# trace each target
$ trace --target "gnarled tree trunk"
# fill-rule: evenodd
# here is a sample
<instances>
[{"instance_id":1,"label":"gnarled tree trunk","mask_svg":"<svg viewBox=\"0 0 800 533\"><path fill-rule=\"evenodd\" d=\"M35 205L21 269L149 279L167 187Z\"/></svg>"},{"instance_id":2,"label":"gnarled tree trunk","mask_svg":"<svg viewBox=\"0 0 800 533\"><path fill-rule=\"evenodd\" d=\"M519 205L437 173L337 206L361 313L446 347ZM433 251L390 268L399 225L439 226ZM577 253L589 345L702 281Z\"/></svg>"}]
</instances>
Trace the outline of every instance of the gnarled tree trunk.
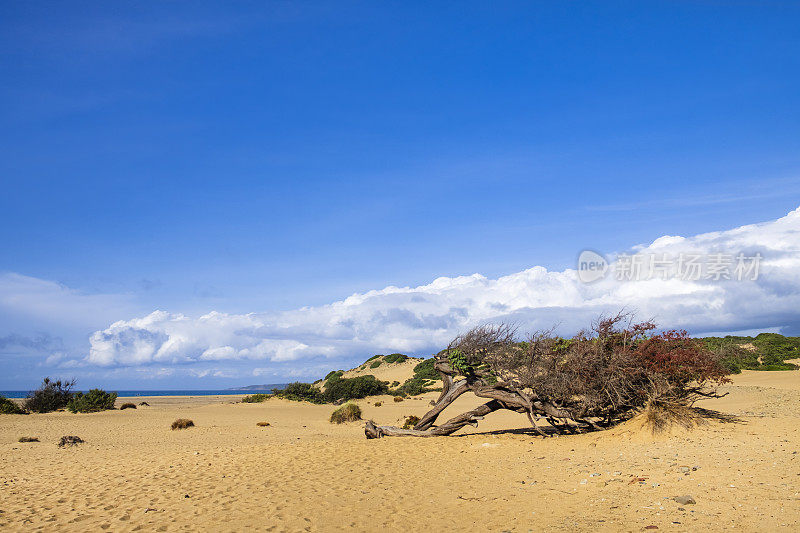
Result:
<instances>
[{"instance_id":1,"label":"gnarled tree trunk","mask_svg":"<svg viewBox=\"0 0 800 533\"><path fill-rule=\"evenodd\" d=\"M411 430L392 426L378 426L371 420L366 423L365 432L368 439L390 436L403 436L426 437L450 435L467 425L474 426L489 413L502 409L506 409L526 414L533 428L541 435L547 435L535 424L535 419L544 419L554 426L559 433L563 432L563 426L570 430L575 428L569 423L570 419L581 429L600 429L596 423L575 418L570 411L519 390L504 382L489 384L487 379L490 375L477 371L470 376L458 378L458 372L453 369L445 356L438 356L433 367L442 375L443 387L442 392L434 405ZM440 425L434 424L441 413L459 397L467 392L471 392L481 398L486 398L490 401L450 419ZM557 420L563 421L559 426Z\"/></svg>"}]
</instances>

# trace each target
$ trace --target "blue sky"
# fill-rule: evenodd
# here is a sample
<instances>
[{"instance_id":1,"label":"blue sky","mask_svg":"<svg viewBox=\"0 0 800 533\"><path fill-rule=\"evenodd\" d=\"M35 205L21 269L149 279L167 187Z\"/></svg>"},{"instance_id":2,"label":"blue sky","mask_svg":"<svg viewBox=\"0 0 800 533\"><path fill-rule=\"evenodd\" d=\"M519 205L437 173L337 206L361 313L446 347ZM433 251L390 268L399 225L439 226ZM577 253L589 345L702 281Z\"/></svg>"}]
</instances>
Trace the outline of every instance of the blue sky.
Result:
<instances>
[{"instance_id":1,"label":"blue sky","mask_svg":"<svg viewBox=\"0 0 800 533\"><path fill-rule=\"evenodd\" d=\"M30 312L16 304L26 296L5 297L0 317L0 388L25 388L59 367L42 362L56 350L78 359L89 350L89 335L117 321L142 317L155 310L184 314L274 312L324 305L375 288L424 285L441 276L482 275L492 279L540 265L554 272L570 268L583 247L613 253L667 234L692 235L777 219L800 205L800 33L800 5L793 2L704 2L381 3L247 2L225 3L6 3L0 6L0 244L0 272L54 283L71 294L96 299L78 319L68 311ZM259 381L242 374L217 380L171 374L157 385L216 386ZM88 380L146 385L116 366L97 370ZM42 338L55 339L45 347L16 340ZM283 368L265 376L276 379L289 376ZM163 368L189 368L170 359ZM81 377L94 369L69 369Z\"/></svg>"}]
</instances>

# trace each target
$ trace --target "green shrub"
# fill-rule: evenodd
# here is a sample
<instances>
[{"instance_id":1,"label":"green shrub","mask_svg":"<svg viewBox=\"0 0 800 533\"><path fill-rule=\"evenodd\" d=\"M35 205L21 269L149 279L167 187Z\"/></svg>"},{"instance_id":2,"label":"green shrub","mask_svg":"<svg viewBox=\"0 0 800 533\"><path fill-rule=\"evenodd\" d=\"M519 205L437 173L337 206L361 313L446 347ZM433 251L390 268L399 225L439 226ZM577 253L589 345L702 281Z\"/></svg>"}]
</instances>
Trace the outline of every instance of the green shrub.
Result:
<instances>
[{"instance_id":1,"label":"green shrub","mask_svg":"<svg viewBox=\"0 0 800 533\"><path fill-rule=\"evenodd\" d=\"M369 396L385 394L388 392L388 387L384 382L377 380L373 375L366 375L353 378L342 378L327 384L324 396L329 402L343 400L360 399Z\"/></svg>"},{"instance_id":2,"label":"green shrub","mask_svg":"<svg viewBox=\"0 0 800 533\"><path fill-rule=\"evenodd\" d=\"M260 403L265 401L272 396L269 394L255 394L251 395L245 396L240 400L243 403Z\"/></svg>"},{"instance_id":3,"label":"green shrub","mask_svg":"<svg viewBox=\"0 0 800 533\"><path fill-rule=\"evenodd\" d=\"M393 388L396 387L400 385L400 382L398 381L394 381L391 383L391 387Z\"/></svg>"},{"instance_id":4,"label":"green shrub","mask_svg":"<svg viewBox=\"0 0 800 533\"><path fill-rule=\"evenodd\" d=\"M296 401L306 401L318 404L325 403L325 399L320 390L309 383L296 382L288 384L284 389L274 391L275 396L286 399ZM330 384L326 386L330 389Z\"/></svg>"},{"instance_id":5,"label":"green shrub","mask_svg":"<svg viewBox=\"0 0 800 533\"><path fill-rule=\"evenodd\" d=\"M374 355L367 359L366 362L368 362L380 357L384 357L382 355L378 354L379 355Z\"/></svg>"},{"instance_id":6,"label":"green shrub","mask_svg":"<svg viewBox=\"0 0 800 533\"><path fill-rule=\"evenodd\" d=\"M100 389L92 389L86 394L80 392L76 393L67 405L67 409L73 413L87 413L96 412L113 409L117 396L117 392L108 393Z\"/></svg>"},{"instance_id":7,"label":"green shrub","mask_svg":"<svg viewBox=\"0 0 800 533\"><path fill-rule=\"evenodd\" d=\"M441 380L441 375L434 369L435 358L429 358L421 362L414 367L414 378L433 380Z\"/></svg>"},{"instance_id":8,"label":"green shrub","mask_svg":"<svg viewBox=\"0 0 800 533\"><path fill-rule=\"evenodd\" d=\"M16 403L0 395L0 414L26 414L24 410Z\"/></svg>"},{"instance_id":9,"label":"green shrub","mask_svg":"<svg viewBox=\"0 0 800 533\"><path fill-rule=\"evenodd\" d=\"M340 370L335 370L337 371L332 371L327 374L324 379L324 381L334 380L342 377L344 373L344 371Z\"/></svg>"},{"instance_id":10,"label":"green shrub","mask_svg":"<svg viewBox=\"0 0 800 533\"><path fill-rule=\"evenodd\" d=\"M800 357L800 337L788 337L775 333L762 333L754 337L733 336L719 337L708 337L703 339L707 346L718 354L720 358L720 364L732 373L738 373L742 370L793 370L797 366L784 361ZM754 349L746 349L742 345L751 343Z\"/></svg>"},{"instance_id":11,"label":"green shrub","mask_svg":"<svg viewBox=\"0 0 800 533\"><path fill-rule=\"evenodd\" d=\"M195 425L193 421L189 419L176 419L171 425L171 430L181 429L185 429L190 427L194 427Z\"/></svg>"},{"instance_id":12,"label":"green shrub","mask_svg":"<svg viewBox=\"0 0 800 533\"><path fill-rule=\"evenodd\" d=\"M408 356L399 353L396 353L385 356L384 361L390 364L397 363L401 363L407 360Z\"/></svg>"},{"instance_id":13,"label":"green shrub","mask_svg":"<svg viewBox=\"0 0 800 533\"><path fill-rule=\"evenodd\" d=\"M402 427L404 428L402 429L412 429L420 420L419 416L411 415L406 418L404 423Z\"/></svg>"},{"instance_id":14,"label":"green shrub","mask_svg":"<svg viewBox=\"0 0 800 533\"><path fill-rule=\"evenodd\" d=\"M425 385L427 380L422 380L415 377L407 380L400 386L390 391L394 394L406 396L406 395L415 396L423 393L429 390Z\"/></svg>"},{"instance_id":15,"label":"green shrub","mask_svg":"<svg viewBox=\"0 0 800 533\"><path fill-rule=\"evenodd\" d=\"M369 365L370 368L376 368L380 366L381 366L382 362L381 360L376 360Z\"/></svg>"},{"instance_id":16,"label":"green shrub","mask_svg":"<svg viewBox=\"0 0 800 533\"><path fill-rule=\"evenodd\" d=\"M771 364L766 364L756 368L756 370L767 371L773 371L796 370L800 367L797 365L790 363L775 363Z\"/></svg>"},{"instance_id":17,"label":"green shrub","mask_svg":"<svg viewBox=\"0 0 800 533\"><path fill-rule=\"evenodd\" d=\"M25 409L32 412L41 413L45 413L65 408L74 395L72 391L75 384L74 380L61 382L61 380L53 382L49 378L45 378L41 386L37 390L30 392L24 404Z\"/></svg>"},{"instance_id":18,"label":"green shrub","mask_svg":"<svg viewBox=\"0 0 800 533\"><path fill-rule=\"evenodd\" d=\"M346 403L346 404L337 409L330 415L330 423L342 424L341 423L361 420L361 411L357 404L351 403Z\"/></svg>"}]
</instances>

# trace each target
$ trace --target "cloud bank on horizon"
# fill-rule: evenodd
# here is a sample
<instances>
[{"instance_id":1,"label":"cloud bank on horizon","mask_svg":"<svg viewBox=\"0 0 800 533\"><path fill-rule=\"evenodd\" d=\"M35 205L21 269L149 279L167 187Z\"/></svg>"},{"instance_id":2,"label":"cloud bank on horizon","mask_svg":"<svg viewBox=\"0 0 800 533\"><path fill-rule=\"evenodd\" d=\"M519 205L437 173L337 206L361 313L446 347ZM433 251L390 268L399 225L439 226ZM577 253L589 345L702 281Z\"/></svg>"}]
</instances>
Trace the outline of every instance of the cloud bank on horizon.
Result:
<instances>
[{"instance_id":1,"label":"cloud bank on horizon","mask_svg":"<svg viewBox=\"0 0 800 533\"><path fill-rule=\"evenodd\" d=\"M525 330L557 328L562 334L572 334L587 326L597 315L627 308L643 319L654 318L662 327L686 329L695 334L750 329L796 331L800 325L800 208L774 221L688 237L666 236L632 250L639 254L740 254L761 256L758 279L650 279L642 281L621 281L612 275L590 284L580 282L576 269L553 272L539 266L491 280L479 274L440 278L419 287L388 287L363 293L326 305L283 312L236 314L212 312L196 318L158 310L145 316L119 321L90 335L89 355L80 360L65 360L66 364L104 368L190 365L213 362L222 367L233 362L296 367L321 358L340 360L357 359L366 354L397 352L428 354L443 347L454 335L480 323L509 320Z\"/></svg>"}]
</instances>

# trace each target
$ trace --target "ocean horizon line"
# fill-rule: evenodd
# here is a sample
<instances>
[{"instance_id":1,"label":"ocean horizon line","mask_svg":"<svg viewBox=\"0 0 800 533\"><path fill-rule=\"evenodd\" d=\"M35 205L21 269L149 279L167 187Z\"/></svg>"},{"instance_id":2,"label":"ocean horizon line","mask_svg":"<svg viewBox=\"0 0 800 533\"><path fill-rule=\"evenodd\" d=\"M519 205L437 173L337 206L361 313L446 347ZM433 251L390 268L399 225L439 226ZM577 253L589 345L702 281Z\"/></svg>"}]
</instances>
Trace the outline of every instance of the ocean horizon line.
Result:
<instances>
[{"instance_id":1,"label":"ocean horizon line","mask_svg":"<svg viewBox=\"0 0 800 533\"><path fill-rule=\"evenodd\" d=\"M278 388L284 386L284 384L276 384L269 388L249 389L240 388L230 389L163 389L149 390L145 389L117 390L109 389L108 392L116 392L119 397L154 396L213 396L230 395L267 394ZM0 396L8 398L19 399L26 398L31 391L29 390L0 390ZM89 392L87 391L74 391L77 392Z\"/></svg>"}]
</instances>

